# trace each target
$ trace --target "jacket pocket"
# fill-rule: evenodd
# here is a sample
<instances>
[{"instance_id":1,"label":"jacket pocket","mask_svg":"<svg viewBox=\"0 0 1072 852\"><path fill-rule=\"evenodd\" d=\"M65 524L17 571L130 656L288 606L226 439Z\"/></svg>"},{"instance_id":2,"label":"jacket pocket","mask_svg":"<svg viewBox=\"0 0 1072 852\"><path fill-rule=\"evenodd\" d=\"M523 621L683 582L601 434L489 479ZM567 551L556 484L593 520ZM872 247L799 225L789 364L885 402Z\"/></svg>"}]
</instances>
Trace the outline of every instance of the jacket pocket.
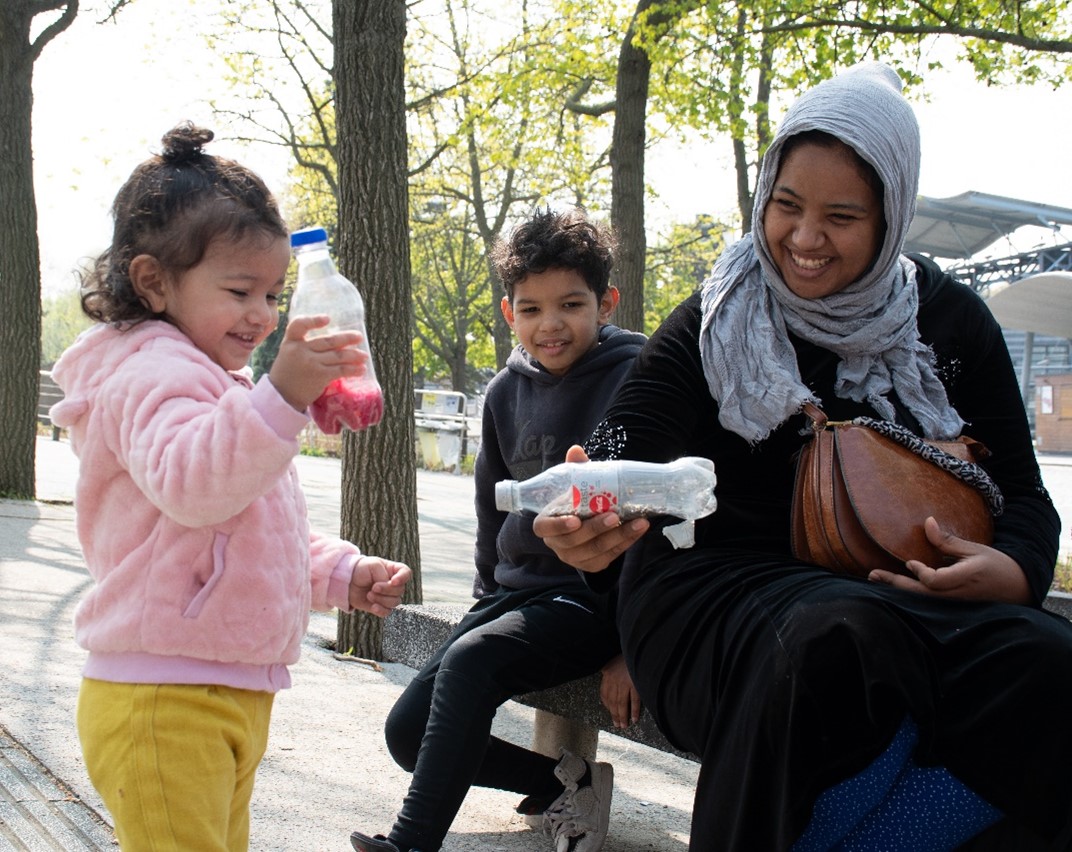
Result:
<instances>
[{"instance_id":1,"label":"jacket pocket","mask_svg":"<svg viewBox=\"0 0 1072 852\"><path fill-rule=\"evenodd\" d=\"M212 559L213 565L211 575L201 588L194 596L184 611L183 616L187 618L195 618L199 616L203 608L205 602L209 597L222 576L225 566L224 554L229 540L229 535L224 533L217 533L214 538L212 550Z\"/></svg>"}]
</instances>

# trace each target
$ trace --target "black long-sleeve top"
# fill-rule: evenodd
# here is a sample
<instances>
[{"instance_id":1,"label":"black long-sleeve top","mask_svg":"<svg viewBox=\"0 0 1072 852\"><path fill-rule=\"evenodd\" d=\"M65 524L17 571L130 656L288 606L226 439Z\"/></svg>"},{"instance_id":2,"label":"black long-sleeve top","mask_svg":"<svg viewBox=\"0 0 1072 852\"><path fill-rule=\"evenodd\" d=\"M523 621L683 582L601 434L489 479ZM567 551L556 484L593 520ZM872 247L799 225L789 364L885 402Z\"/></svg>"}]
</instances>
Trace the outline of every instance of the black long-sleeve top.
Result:
<instances>
[{"instance_id":1,"label":"black long-sleeve top","mask_svg":"<svg viewBox=\"0 0 1072 852\"><path fill-rule=\"evenodd\" d=\"M780 556L790 556L790 511L796 456L806 439L804 415L793 416L755 447L717 423L717 404L710 396L703 372L698 340L701 320L700 299L697 293L682 303L650 339L588 446L590 457L667 461L686 455L710 457L716 465L718 510L698 523L696 548L750 550ZM1026 574L1036 605L1040 605L1051 583L1058 550L1060 521L1041 479L1013 366L997 322L979 296L924 258L914 258L918 268L920 337L935 350L937 371L952 404L966 422L964 433L984 443L993 454L984 464L1005 495L1005 513L996 520L993 546L1011 556ZM863 415L878 416L869 406L836 397L833 390L838 359L834 354L793 336L802 378L818 397L831 420L844 420ZM644 564L668 554L670 547L655 523L642 544ZM911 415L894 400L902 424L919 431ZM611 581L618 566L590 580L597 587Z\"/></svg>"}]
</instances>

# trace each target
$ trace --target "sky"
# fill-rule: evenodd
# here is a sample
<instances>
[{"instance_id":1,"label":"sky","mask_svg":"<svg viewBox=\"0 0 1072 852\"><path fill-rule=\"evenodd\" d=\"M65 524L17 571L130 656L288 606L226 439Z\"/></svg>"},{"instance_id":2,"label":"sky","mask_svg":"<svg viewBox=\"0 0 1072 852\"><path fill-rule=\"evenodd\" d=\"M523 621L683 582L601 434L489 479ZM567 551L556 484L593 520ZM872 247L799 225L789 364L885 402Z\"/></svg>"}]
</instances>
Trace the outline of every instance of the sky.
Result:
<instances>
[{"instance_id":1,"label":"sky","mask_svg":"<svg viewBox=\"0 0 1072 852\"><path fill-rule=\"evenodd\" d=\"M209 152L236 158L262 175L270 187L281 193L286 179L287 160L271 148L245 148L227 140L229 129L213 116L210 101L224 92L223 70L198 33L198 8L189 0L141 0L122 11L118 24L101 24L85 9L70 28L47 45L34 67L33 145L44 295L76 286L75 268L107 247L111 227L109 208L118 188L137 164L158 150L160 136L179 121L190 119L217 132ZM1055 91L1047 87L989 88L976 82L965 68L954 65L926 77L930 102L913 101L922 133L921 195L942 198L975 191L1072 208L1072 86ZM648 154L647 176L657 195L648 208L648 221L687 220L702 212L723 219L735 210L734 176L728 143L679 145L662 142ZM1050 236L1034 232L1002 254L1026 250Z\"/></svg>"}]
</instances>

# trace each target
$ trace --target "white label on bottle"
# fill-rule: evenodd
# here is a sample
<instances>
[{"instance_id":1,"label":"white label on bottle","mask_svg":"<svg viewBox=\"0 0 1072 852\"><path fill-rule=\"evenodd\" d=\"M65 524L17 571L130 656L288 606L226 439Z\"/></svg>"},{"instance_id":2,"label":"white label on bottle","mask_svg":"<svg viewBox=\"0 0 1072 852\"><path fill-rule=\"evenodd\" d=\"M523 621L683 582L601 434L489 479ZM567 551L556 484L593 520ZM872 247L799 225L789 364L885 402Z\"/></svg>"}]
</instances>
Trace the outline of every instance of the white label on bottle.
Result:
<instances>
[{"instance_id":1,"label":"white label on bottle","mask_svg":"<svg viewBox=\"0 0 1072 852\"><path fill-rule=\"evenodd\" d=\"M619 510L618 499L618 478L615 471L592 464L581 465L574 471L571 492L572 508L577 515L583 517Z\"/></svg>"}]
</instances>

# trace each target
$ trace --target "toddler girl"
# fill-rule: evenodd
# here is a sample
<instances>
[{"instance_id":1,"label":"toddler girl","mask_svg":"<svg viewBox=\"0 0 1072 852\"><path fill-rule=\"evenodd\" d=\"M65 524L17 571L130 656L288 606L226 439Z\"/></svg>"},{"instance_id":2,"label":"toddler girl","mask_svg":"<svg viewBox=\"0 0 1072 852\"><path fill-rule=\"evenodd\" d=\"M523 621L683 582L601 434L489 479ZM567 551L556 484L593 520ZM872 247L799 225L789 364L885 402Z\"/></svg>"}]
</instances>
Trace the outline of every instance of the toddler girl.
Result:
<instances>
[{"instance_id":1,"label":"toddler girl","mask_svg":"<svg viewBox=\"0 0 1072 852\"><path fill-rule=\"evenodd\" d=\"M235 162L203 153L213 133L186 123L163 138L163 152L138 166L115 197L113 243L84 276L83 310L99 322L72 345L52 371L66 398L51 410L54 422L67 428L81 467L76 496L78 534L94 585L75 613L75 638L89 652L78 702L78 730L90 778L110 811L122 849L244 850L248 847L249 803L256 769L264 753L274 692L290 685L287 666L297 661L310 609L361 609L383 617L399 602L411 569L400 563L363 555L349 542L312 534L293 462L308 407L331 381L366 368L353 331L304 340L308 330L327 324L327 316L291 321L270 373L253 386L246 366L252 351L275 328L290 255L287 229L272 196L258 176Z\"/></svg>"}]
</instances>

